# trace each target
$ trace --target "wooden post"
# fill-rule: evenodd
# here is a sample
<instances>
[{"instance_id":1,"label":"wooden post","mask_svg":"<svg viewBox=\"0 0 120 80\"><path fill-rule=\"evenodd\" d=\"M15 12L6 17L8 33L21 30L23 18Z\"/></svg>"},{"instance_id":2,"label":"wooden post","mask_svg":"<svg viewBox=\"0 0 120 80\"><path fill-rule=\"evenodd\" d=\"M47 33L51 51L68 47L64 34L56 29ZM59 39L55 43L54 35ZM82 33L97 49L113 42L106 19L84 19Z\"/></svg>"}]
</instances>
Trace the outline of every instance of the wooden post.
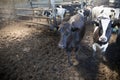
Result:
<instances>
[{"instance_id":1,"label":"wooden post","mask_svg":"<svg viewBox=\"0 0 120 80\"><path fill-rule=\"evenodd\" d=\"M28 1L30 4L30 6L32 10L32 16L31 20L34 20L34 12L32 0L28 0Z\"/></svg>"},{"instance_id":2,"label":"wooden post","mask_svg":"<svg viewBox=\"0 0 120 80\"><path fill-rule=\"evenodd\" d=\"M49 10L51 7L51 2L52 1L48 0Z\"/></svg>"},{"instance_id":3,"label":"wooden post","mask_svg":"<svg viewBox=\"0 0 120 80\"><path fill-rule=\"evenodd\" d=\"M94 5L94 0L92 0L88 3L93 7Z\"/></svg>"},{"instance_id":4,"label":"wooden post","mask_svg":"<svg viewBox=\"0 0 120 80\"><path fill-rule=\"evenodd\" d=\"M16 11L15 6L15 2L16 1L12 0L13 10L13 16L12 14L13 18L14 20L16 17Z\"/></svg>"},{"instance_id":5,"label":"wooden post","mask_svg":"<svg viewBox=\"0 0 120 80\"><path fill-rule=\"evenodd\" d=\"M55 8L55 0L50 0L51 5L53 14L53 25L56 29L57 25L56 17Z\"/></svg>"},{"instance_id":6,"label":"wooden post","mask_svg":"<svg viewBox=\"0 0 120 80\"><path fill-rule=\"evenodd\" d=\"M55 1L54 0L50 0L51 5L53 13L53 17L56 17L55 10Z\"/></svg>"},{"instance_id":7,"label":"wooden post","mask_svg":"<svg viewBox=\"0 0 120 80\"><path fill-rule=\"evenodd\" d=\"M29 4L30 2L30 7L33 8L32 0L28 0Z\"/></svg>"},{"instance_id":8,"label":"wooden post","mask_svg":"<svg viewBox=\"0 0 120 80\"><path fill-rule=\"evenodd\" d=\"M83 0L81 0L81 9L83 9Z\"/></svg>"}]
</instances>

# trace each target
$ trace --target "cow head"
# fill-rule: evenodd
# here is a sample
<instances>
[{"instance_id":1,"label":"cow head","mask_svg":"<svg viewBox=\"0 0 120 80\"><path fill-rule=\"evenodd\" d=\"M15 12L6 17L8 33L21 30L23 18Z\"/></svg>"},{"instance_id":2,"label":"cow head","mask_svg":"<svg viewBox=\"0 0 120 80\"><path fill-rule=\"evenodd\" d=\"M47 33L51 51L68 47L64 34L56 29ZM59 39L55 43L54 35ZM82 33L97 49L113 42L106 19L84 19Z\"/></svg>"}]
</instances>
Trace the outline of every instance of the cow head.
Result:
<instances>
[{"instance_id":1,"label":"cow head","mask_svg":"<svg viewBox=\"0 0 120 80\"><path fill-rule=\"evenodd\" d=\"M60 41L58 45L59 47L64 49L64 47L65 49L67 45L67 41L71 33L71 31L70 24L67 22L60 24L59 27L58 31L60 32L61 37Z\"/></svg>"},{"instance_id":2,"label":"cow head","mask_svg":"<svg viewBox=\"0 0 120 80\"><path fill-rule=\"evenodd\" d=\"M101 42L106 43L109 39L111 35L112 29L112 21L109 16L103 15L99 15L97 19L97 21L95 21L95 25L99 28L99 31L98 36L99 34L99 39L97 39Z\"/></svg>"},{"instance_id":3,"label":"cow head","mask_svg":"<svg viewBox=\"0 0 120 80\"><path fill-rule=\"evenodd\" d=\"M99 16L107 14L106 15L112 20L116 19L115 18L116 12L115 14L115 9L110 8L106 8L102 10L101 11Z\"/></svg>"}]
</instances>

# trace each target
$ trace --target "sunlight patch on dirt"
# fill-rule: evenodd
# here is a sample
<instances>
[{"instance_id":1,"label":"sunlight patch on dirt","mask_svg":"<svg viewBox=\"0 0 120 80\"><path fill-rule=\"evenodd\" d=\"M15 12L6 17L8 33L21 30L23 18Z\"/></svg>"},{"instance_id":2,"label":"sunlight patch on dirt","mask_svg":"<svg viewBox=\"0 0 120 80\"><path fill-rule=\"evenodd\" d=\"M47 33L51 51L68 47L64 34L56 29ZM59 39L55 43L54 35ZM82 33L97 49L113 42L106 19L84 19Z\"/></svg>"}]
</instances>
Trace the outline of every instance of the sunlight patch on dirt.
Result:
<instances>
[{"instance_id":1,"label":"sunlight patch on dirt","mask_svg":"<svg viewBox=\"0 0 120 80\"><path fill-rule=\"evenodd\" d=\"M34 28L29 28L29 27L22 24L15 24L14 22L14 24L7 26L1 29L0 34L0 35L3 39L7 39L9 42L15 40L21 41L22 40L27 37L31 36L32 34L33 33L34 33L36 29Z\"/></svg>"}]
</instances>

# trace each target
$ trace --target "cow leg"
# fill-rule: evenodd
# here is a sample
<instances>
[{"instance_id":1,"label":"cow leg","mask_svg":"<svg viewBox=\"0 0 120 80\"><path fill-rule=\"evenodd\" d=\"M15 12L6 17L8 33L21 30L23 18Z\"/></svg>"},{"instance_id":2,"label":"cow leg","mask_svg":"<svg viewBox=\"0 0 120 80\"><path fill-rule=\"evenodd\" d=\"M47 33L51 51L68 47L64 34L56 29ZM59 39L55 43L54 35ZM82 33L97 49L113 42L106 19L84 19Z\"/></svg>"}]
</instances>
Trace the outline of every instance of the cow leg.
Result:
<instances>
[{"instance_id":1,"label":"cow leg","mask_svg":"<svg viewBox=\"0 0 120 80\"><path fill-rule=\"evenodd\" d=\"M68 62L71 67L73 64L71 61L71 52L67 52L68 58Z\"/></svg>"},{"instance_id":2,"label":"cow leg","mask_svg":"<svg viewBox=\"0 0 120 80\"><path fill-rule=\"evenodd\" d=\"M74 53L77 55L75 55L78 62L79 60L79 56L78 51Z\"/></svg>"},{"instance_id":3,"label":"cow leg","mask_svg":"<svg viewBox=\"0 0 120 80\"><path fill-rule=\"evenodd\" d=\"M80 61L79 56L79 51L81 46L79 44L75 49L75 53L76 63L75 61L74 65L78 65L79 63L79 59Z\"/></svg>"},{"instance_id":4,"label":"cow leg","mask_svg":"<svg viewBox=\"0 0 120 80\"><path fill-rule=\"evenodd\" d=\"M79 45L78 45L75 50L75 55L78 62L79 60L79 50L81 46Z\"/></svg>"}]
</instances>

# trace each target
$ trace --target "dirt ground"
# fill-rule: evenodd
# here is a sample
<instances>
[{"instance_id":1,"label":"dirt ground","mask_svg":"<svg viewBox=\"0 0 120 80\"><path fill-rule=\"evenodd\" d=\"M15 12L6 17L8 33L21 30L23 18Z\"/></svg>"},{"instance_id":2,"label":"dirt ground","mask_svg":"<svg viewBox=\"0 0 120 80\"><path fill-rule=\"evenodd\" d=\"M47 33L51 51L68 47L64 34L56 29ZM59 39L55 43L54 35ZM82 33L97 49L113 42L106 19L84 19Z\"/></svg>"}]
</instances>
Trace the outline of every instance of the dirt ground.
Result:
<instances>
[{"instance_id":1,"label":"dirt ground","mask_svg":"<svg viewBox=\"0 0 120 80\"><path fill-rule=\"evenodd\" d=\"M41 25L35 26L30 26L23 24L20 22L12 22L8 25L2 24L0 24L0 80L120 80L119 68L115 69L111 69L110 65L109 65L105 63L100 59L95 59L91 57L92 55L92 48L91 50L92 42L92 37L93 27L88 24L86 27L86 33L84 38L81 43L81 47L82 46L80 50L79 55L80 60L78 65L73 66L69 67L67 61L67 56L64 50L58 48L59 37L60 38L59 34L51 31L46 27ZM75 61L74 54L72 54L72 59L74 63Z\"/></svg>"}]
</instances>

